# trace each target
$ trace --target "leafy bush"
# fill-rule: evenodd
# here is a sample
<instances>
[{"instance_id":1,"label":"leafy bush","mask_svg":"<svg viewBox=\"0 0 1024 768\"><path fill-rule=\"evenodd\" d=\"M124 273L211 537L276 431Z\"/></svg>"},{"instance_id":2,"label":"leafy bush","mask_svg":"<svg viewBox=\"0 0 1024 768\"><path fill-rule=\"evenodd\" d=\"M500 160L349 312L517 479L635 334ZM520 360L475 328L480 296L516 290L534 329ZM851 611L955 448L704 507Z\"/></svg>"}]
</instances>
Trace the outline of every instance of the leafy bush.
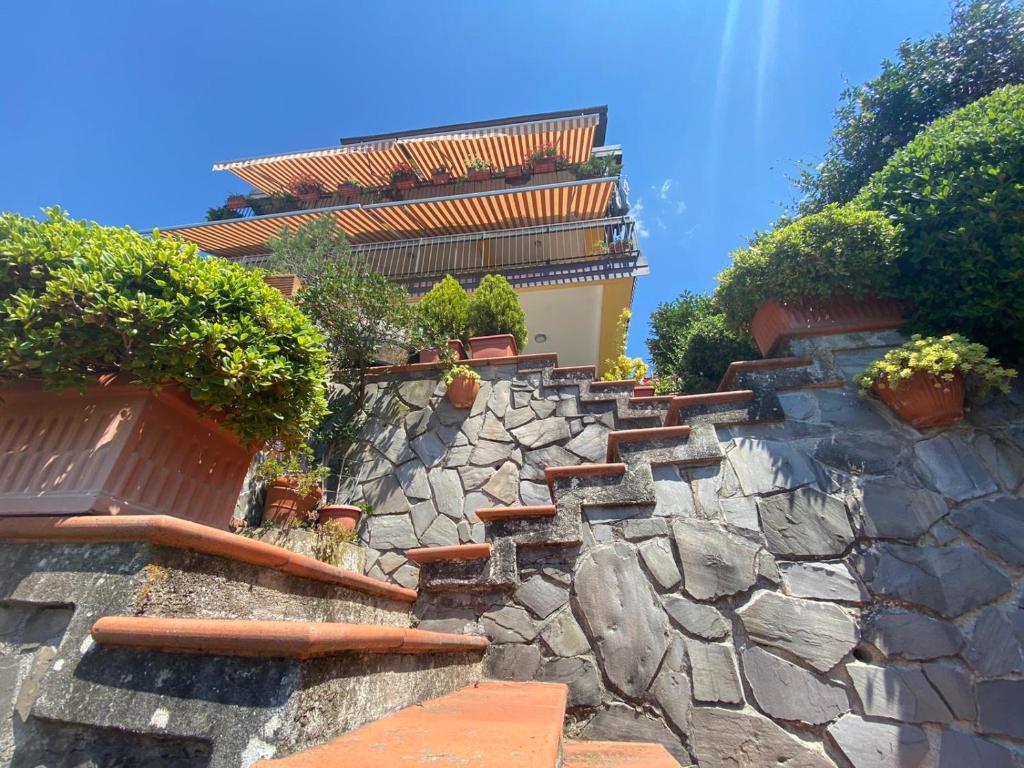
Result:
<instances>
[{"instance_id":1,"label":"leafy bush","mask_svg":"<svg viewBox=\"0 0 1024 768\"><path fill-rule=\"evenodd\" d=\"M853 203L880 211L902 226L906 253L897 261L904 293L913 303L910 321L915 330L936 335L950 329L981 341L1002 356L1020 360L1024 346L1024 86L1008 86L934 123L897 154L871 179Z\"/></svg>"},{"instance_id":2,"label":"leafy bush","mask_svg":"<svg viewBox=\"0 0 1024 768\"><path fill-rule=\"evenodd\" d=\"M327 355L321 336L302 313L256 274L220 259L200 257L195 246L160 237L146 238L128 228L113 228L73 220L54 207L42 221L8 213L0 216L0 378L40 380L50 387L85 386L102 374L121 373L147 387L176 383L202 407L223 415L225 425L246 441L259 442L276 439L297 445L327 412L324 391Z\"/></svg>"},{"instance_id":3,"label":"leafy bush","mask_svg":"<svg viewBox=\"0 0 1024 768\"><path fill-rule=\"evenodd\" d=\"M631 311L627 308L622 310L617 325L619 339L616 357L605 361L608 367L601 380L611 381L640 380L646 376L647 366L641 358L631 358L626 355L629 325L631 318Z\"/></svg>"},{"instance_id":4,"label":"leafy bush","mask_svg":"<svg viewBox=\"0 0 1024 768\"><path fill-rule=\"evenodd\" d=\"M293 231L283 228L277 237L270 239L271 256L267 265L270 270L298 274L305 288L295 296L295 302L325 334L333 368L337 377L354 387L356 403L362 402L367 370L378 361L384 347L406 347L412 335L413 311L406 291L390 282L384 275L374 271L353 255L346 235L330 216L321 216Z\"/></svg>"},{"instance_id":5,"label":"leafy bush","mask_svg":"<svg viewBox=\"0 0 1024 768\"><path fill-rule=\"evenodd\" d=\"M505 277L495 274L488 274L483 279L479 287L470 298L468 310L468 319L471 336L481 336L510 334L515 338L518 349L521 353L525 349L528 338L525 316L515 292Z\"/></svg>"},{"instance_id":6,"label":"leafy bush","mask_svg":"<svg viewBox=\"0 0 1024 768\"><path fill-rule=\"evenodd\" d=\"M447 274L444 279L437 283L423 297L416 307L417 320L424 337L435 342L440 347L449 339L467 340L469 323L468 319L469 295L457 280Z\"/></svg>"},{"instance_id":7,"label":"leafy bush","mask_svg":"<svg viewBox=\"0 0 1024 768\"><path fill-rule=\"evenodd\" d=\"M1001 367L998 360L988 356L988 349L984 345L972 342L958 334L951 334L940 337L924 337L916 333L909 342L888 352L885 356L871 364L857 379L861 393L868 394L876 383L880 386L898 389L901 384L919 372L926 372L940 381L952 381L956 372L975 378L982 393L993 388L1005 394L1009 391L1009 381L1018 374L1015 370Z\"/></svg>"},{"instance_id":8,"label":"leafy bush","mask_svg":"<svg viewBox=\"0 0 1024 768\"><path fill-rule=\"evenodd\" d=\"M313 488L322 484L329 475L329 469L316 463L313 458L312 451L308 446L301 446L295 450L284 451L271 449L253 473L256 479L271 483L279 477L288 477L297 482L296 491L300 497L304 497L311 492Z\"/></svg>"},{"instance_id":9,"label":"leafy bush","mask_svg":"<svg viewBox=\"0 0 1024 768\"><path fill-rule=\"evenodd\" d=\"M579 178L590 178L618 176L621 172L622 166L614 157L608 156L602 157L592 157L581 163L569 165L569 169Z\"/></svg>"},{"instance_id":10,"label":"leafy bush","mask_svg":"<svg viewBox=\"0 0 1024 768\"><path fill-rule=\"evenodd\" d=\"M647 342L655 372L659 393L675 392L698 393L714 391L732 361L757 358L758 352L749 337L730 328L710 296L694 294L687 291L673 301L661 304L652 313L649 320L650 335Z\"/></svg>"},{"instance_id":11,"label":"leafy bush","mask_svg":"<svg viewBox=\"0 0 1024 768\"><path fill-rule=\"evenodd\" d=\"M242 218L242 214L236 210L225 205L223 206L208 208L206 215L206 221L218 221Z\"/></svg>"},{"instance_id":12,"label":"leafy bush","mask_svg":"<svg viewBox=\"0 0 1024 768\"><path fill-rule=\"evenodd\" d=\"M893 296L896 273L894 262L900 252L899 230L882 215L874 211L832 205L815 214L808 215L758 238L748 247L732 254L733 264L719 274L715 298L731 327L745 329L761 303L769 299L788 302L828 298L840 294L856 298Z\"/></svg>"},{"instance_id":13,"label":"leafy bush","mask_svg":"<svg viewBox=\"0 0 1024 768\"><path fill-rule=\"evenodd\" d=\"M828 203L849 201L896 150L906 145L923 127L1004 85L1024 82L1024 11L1020 3L1007 0L974 0L968 3L960 2L953 7L949 33L900 45L898 61L883 61L881 75L862 86L848 87L842 94L830 145L823 163L812 172L805 172L797 185L808 195L801 207L806 212L816 211Z\"/></svg>"}]
</instances>

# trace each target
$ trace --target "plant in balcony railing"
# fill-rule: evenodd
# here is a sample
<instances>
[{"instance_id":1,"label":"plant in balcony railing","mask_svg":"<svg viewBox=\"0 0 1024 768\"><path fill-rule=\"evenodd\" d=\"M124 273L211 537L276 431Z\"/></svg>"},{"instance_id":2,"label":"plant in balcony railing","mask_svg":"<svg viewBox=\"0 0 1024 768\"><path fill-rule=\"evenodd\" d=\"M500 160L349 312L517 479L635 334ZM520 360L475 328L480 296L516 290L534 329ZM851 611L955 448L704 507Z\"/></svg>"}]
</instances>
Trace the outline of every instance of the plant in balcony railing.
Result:
<instances>
[{"instance_id":1,"label":"plant in balcony railing","mask_svg":"<svg viewBox=\"0 0 1024 768\"><path fill-rule=\"evenodd\" d=\"M323 186L319 181L310 175L305 173L301 173L296 175L286 184L286 188L294 197L303 202L311 202L315 201L321 197L323 193Z\"/></svg>"},{"instance_id":2,"label":"plant in balcony railing","mask_svg":"<svg viewBox=\"0 0 1024 768\"><path fill-rule=\"evenodd\" d=\"M295 197L289 194L281 192L277 192L266 196L254 196L249 199L250 206L256 215L264 215L289 212L298 208L299 202Z\"/></svg>"},{"instance_id":3,"label":"plant in balcony railing","mask_svg":"<svg viewBox=\"0 0 1024 768\"><path fill-rule=\"evenodd\" d=\"M475 155L467 164L467 178L471 181L489 180L492 173L492 165L487 161Z\"/></svg>"},{"instance_id":4,"label":"plant in balcony railing","mask_svg":"<svg viewBox=\"0 0 1024 768\"><path fill-rule=\"evenodd\" d=\"M605 238L601 238L593 244L588 255L595 256L605 255L609 253L609 244Z\"/></svg>"},{"instance_id":5,"label":"plant in balcony railing","mask_svg":"<svg viewBox=\"0 0 1024 768\"><path fill-rule=\"evenodd\" d=\"M418 177L416 172L412 165L407 162L401 162L394 166L390 175L390 182L393 187L400 190L405 190L412 189L416 186Z\"/></svg>"},{"instance_id":6,"label":"plant in balcony railing","mask_svg":"<svg viewBox=\"0 0 1024 768\"><path fill-rule=\"evenodd\" d=\"M227 198L226 205L227 207L233 210L239 211L248 207L249 205L247 196L243 195L231 195Z\"/></svg>"},{"instance_id":7,"label":"plant in balcony railing","mask_svg":"<svg viewBox=\"0 0 1024 768\"><path fill-rule=\"evenodd\" d=\"M362 188L356 179L350 177L338 185L337 190L338 196L344 200L350 200L358 196L361 192Z\"/></svg>"},{"instance_id":8,"label":"plant in balcony railing","mask_svg":"<svg viewBox=\"0 0 1024 768\"><path fill-rule=\"evenodd\" d=\"M240 212L225 205L225 206L214 207L207 209L206 218L207 221L219 221L243 218Z\"/></svg>"},{"instance_id":9,"label":"plant in balcony railing","mask_svg":"<svg viewBox=\"0 0 1024 768\"><path fill-rule=\"evenodd\" d=\"M529 157L530 164L534 173L543 173L555 171L560 164L564 163L564 159L560 155L557 144L549 143L541 146L531 153Z\"/></svg>"},{"instance_id":10,"label":"plant in balcony railing","mask_svg":"<svg viewBox=\"0 0 1024 768\"><path fill-rule=\"evenodd\" d=\"M440 166L433 169L431 173L432 184L439 185L451 183L453 178L451 173L447 166Z\"/></svg>"},{"instance_id":11,"label":"plant in balcony railing","mask_svg":"<svg viewBox=\"0 0 1024 768\"><path fill-rule=\"evenodd\" d=\"M468 309L468 319L471 336L470 343L474 357L483 356L504 356L513 355L525 348L528 336L525 314L514 290L506 278L497 274L488 274L483 279L479 287L471 296ZM497 337L512 343L495 344L479 341L479 339L493 339Z\"/></svg>"},{"instance_id":12,"label":"plant in balcony railing","mask_svg":"<svg viewBox=\"0 0 1024 768\"><path fill-rule=\"evenodd\" d=\"M614 177L621 174L622 164L616 161L611 157L591 157L585 162L571 165L567 168L578 178L593 178Z\"/></svg>"}]
</instances>

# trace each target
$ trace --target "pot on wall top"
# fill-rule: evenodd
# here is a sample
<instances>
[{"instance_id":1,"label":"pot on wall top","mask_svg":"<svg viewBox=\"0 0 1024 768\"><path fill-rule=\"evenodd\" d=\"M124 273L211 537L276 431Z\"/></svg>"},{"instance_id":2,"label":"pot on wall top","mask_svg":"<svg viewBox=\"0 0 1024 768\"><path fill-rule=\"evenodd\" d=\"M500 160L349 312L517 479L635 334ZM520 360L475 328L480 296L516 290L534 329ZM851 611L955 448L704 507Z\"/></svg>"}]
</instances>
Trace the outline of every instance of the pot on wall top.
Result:
<instances>
[{"instance_id":1,"label":"pot on wall top","mask_svg":"<svg viewBox=\"0 0 1024 768\"><path fill-rule=\"evenodd\" d=\"M419 351L419 363L434 363L439 362L440 358L439 352L436 348L423 350ZM456 339L452 339L447 342L448 347L455 352L457 359L461 360L466 358L465 350L461 340Z\"/></svg>"},{"instance_id":2,"label":"pot on wall top","mask_svg":"<svg viewBox=\"0 0 1024 768\"><path fill-rule=\"evenodd\" d=\"M495 335L470 337L469 341L471 352L473 358L502 358L516 356L518 351L515 339L511 334L499 334Z\"/></svg>"},{"instance_id":3,"label":"pot on wall top","mask_svg":"<svg viewBox=\"0 0 1024 768\"><path fill-rule=\"evenodd\" d=\"M466 376L458 376L452 380L447 389L447 396L452 406L458 409L467 409L472 407L481 387L480 380Z\"/></svg>"},{"instance_id":4,"label":"pot on wall top","mask_svg":"<svg viewBox=\"0 0 1024 768\"><path fill-rule=\"evenodd\" d=\"M853 299L844 296L798 303L783 303L770 299L762 304L750 322L750 331L763 356L767 357L777 349L781 342L790 337L836 334L896 329L902 325L903 304L895 300Z\"/></svg>"},{"instance_id":5,"label":"pot on wall top","mask_svg":"<svg viewBox=\"0 0 1024 768\"><path fill-rule=\"evenodd\" d=\"M290 520L295 517L306 518L315 507L322 497L322 488L318 485L314 486L305 496L300 496L298 490L298 481L295 477L281 476L268 485L264 503L263 522L282 526L287 525Z\"/></svg>"},{"instance_id":6,"label":"pot on wall top","mask_svg":"<svg viewBox=\"0 0 1024 768\"><path fill-rule=\"evenodd\" d=\"M350 505L334 504L323 506L319 511L318 517L321 524L328 522L336 522L340 527L354 531L357 527L363 511L359 507Z\"/></svg>"},{"instance_id":7,"label":"pot on wall top","mask_svg":"<svg viewBox=\"0 0 1024 768\"><path fill-rule=\"evenodd\" d=\"M916 428L947 426L962 420L964 415L965 384L963 376L958 370L951 381L939 379L925 371L918 371L910 378L901 382L898 387L893 388L876 383L872 390L896 415Z\"/></svg>"}]
</instances>

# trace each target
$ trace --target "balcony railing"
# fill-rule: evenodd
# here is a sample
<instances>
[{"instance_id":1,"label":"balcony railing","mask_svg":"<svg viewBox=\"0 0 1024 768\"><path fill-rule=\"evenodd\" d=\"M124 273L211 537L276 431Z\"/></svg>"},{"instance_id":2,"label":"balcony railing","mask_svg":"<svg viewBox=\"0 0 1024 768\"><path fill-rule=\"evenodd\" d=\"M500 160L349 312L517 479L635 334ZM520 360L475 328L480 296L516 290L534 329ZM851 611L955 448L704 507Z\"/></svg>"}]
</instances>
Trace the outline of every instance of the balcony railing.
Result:
<instances>
[{"instance_id":1,"label":"balcony railing","mask_svg":"<svg viewBox=\"0 0 1024 768\"><path fill-rule=\"evenodd\" d=\"M368 267L398 281L435 276L503 272L529 267L602 259L611 256L638 253L634 221L628 215L594 220L410 240L380 242L354 246L352 252ZM246 257L243 263L260 264L266 257Z\"/></svg>"}]
</instances>

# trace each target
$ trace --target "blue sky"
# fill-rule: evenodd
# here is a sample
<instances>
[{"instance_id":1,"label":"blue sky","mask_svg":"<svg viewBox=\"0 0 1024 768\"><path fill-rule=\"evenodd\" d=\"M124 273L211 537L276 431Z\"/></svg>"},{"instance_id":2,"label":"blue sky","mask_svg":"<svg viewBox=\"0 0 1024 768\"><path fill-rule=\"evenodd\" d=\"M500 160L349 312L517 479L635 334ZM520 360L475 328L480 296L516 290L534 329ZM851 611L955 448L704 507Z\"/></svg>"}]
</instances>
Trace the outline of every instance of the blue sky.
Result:
<instances>
[{"instance_id":1,"label":"blue sky","mask_svg":"<svg viewBox=\"0 0 1024 768\"><path fill-rule=\"evenodd\" d=\"M647 233L642 244L653 274L638 281L629 353L645 355L646 319L655 306L685 290L705 291L714 287L714 276L754 230L768 226L795 196L786 175L795 174L798 161L821 159L842 87L874 76L902 39L922 37L946 28L949 10L946 0L691 0L676 2L287 2L76 1L7 3L1 17L8 32L0 52L0 209L35 215L42 207L58 203L76 217L146 229L197 221L229 193L247 188L228 174L210 172L213 161L335 144L339 137L602 104L609 105L608 142L623 144L633 206Z\"/></svg>"}]
</instances>

